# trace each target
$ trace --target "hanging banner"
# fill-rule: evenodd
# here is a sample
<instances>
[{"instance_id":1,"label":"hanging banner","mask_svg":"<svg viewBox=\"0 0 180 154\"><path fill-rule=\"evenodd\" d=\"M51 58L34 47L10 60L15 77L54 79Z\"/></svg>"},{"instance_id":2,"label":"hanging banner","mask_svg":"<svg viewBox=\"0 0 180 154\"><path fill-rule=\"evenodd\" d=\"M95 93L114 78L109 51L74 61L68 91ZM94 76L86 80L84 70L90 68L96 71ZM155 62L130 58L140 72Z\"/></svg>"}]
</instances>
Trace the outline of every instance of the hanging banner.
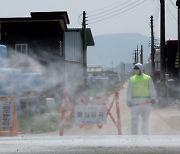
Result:
<instances>
[{"instance_id":1,"label":"hanging banner","mask_svg":"<svg viewBox=\"0 0 180 154\"><path fill-rule=\"evenodd\" d=\"M13 123L13 101L11 100L0 100L0 128L7 128L12 127Z\"/></svg>"},{"instance_id":2,"label":"hanging banner","mask_svg":"<svg viewBox=\"0 0 180 154\"><path fill-rule=\"evenodd\" d=\"M107 110L106 106L102 105L76 105L75 108L75 122L78 124L106 124L107 122Z\"/></svg>"}]
</instances>

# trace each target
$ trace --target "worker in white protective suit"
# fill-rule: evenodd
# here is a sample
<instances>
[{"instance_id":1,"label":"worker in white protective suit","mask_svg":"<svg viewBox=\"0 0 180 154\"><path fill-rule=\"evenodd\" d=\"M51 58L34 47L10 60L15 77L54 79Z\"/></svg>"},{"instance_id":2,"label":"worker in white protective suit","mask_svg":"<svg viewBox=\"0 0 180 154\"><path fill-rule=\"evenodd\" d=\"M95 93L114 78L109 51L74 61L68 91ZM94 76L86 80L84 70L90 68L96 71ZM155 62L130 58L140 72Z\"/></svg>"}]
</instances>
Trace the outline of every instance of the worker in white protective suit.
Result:
<instances>
[{"instance_id":1,"label":"worker in white protective suit","mask_svg":"<svg viewBox=\"0 0 180 154\"><path fill-rule=\"evenodd\" d=\"M144 73L143 69L143 65L139 63L136 63L134 67L134 74L132 77L131 76L128 84L127 95L127 106L130 107L131 113L131 134L133 135L137 135L138 133L138 125L139 117L140 115L142 120L142 124L141 133L144 135L148 135L149 133L149 118L150 114L151 104L154 104L156 99L156 90L155 90L153 82L150 76Z\"/></svg>"}]
</instances>

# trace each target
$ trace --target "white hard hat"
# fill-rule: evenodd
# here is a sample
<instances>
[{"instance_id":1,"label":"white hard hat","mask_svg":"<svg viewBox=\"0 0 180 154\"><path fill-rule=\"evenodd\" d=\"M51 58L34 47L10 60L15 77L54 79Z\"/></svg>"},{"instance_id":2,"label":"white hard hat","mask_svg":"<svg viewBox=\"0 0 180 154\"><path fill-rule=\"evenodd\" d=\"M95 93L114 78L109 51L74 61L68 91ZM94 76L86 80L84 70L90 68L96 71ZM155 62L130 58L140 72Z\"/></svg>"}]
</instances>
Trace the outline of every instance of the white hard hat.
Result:
<instances>
[{"instance_id":1,"label":"white hard hat","mask_svg":"<svg viewBox=\"0 0 180 154\"><path fill-rule=\"evenodd\" d=\"M141 63L137 63L133 66L136 67L138 67L141 71L142 73L143 71L143 65Z\"/></svg>"}]
</instances>

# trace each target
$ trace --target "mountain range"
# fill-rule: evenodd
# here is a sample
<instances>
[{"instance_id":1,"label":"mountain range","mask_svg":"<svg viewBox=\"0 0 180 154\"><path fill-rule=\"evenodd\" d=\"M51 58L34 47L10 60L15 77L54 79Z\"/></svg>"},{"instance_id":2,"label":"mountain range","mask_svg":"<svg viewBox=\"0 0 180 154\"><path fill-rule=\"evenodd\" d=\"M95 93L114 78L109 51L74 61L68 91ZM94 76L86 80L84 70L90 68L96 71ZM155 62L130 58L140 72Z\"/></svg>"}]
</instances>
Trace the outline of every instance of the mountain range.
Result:
<instances>
[{"instance_id":1,"label":"mountain range","mask_svg":"<svg viewBox=\"0 0 180 154\"><path fill-rule=\"evenodd\" d=\"M103 66L104 67L115 67L121 63L134 63L134 53L137 48L140 50L141 45L143 46L143 50L144 58L143 56L144 63L146 63L150 55L150 36L146 36L139 33L122 33L118 34L108 34L96 36L94 36L95 46L89 47L88 46L87 57L87 63L90 64L98 64Z\"/></svg>"}]
</instances>

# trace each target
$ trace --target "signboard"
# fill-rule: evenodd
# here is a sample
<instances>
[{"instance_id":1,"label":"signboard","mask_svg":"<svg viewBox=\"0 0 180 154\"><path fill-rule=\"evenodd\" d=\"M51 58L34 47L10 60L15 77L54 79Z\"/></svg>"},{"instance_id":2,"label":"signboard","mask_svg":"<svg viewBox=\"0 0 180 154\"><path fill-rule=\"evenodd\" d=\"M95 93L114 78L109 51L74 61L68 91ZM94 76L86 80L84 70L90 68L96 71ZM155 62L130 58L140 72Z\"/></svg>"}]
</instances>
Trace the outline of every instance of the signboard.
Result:
<instances>
[{"instance_id":1,"label":"signboard","mask_svg":"<svg viewBox=\"0 0 180 154\"><path fill-rule=\"evenodd\" d=\"M103 105L76 105L75 108L75 122L78 124L103 124L107 123L107 110L105 106Z\"/></svg>"},{"instance_id":2,"label":"signboard","mask_svg":"<svg viewBox=\"0 0 180 154\"><path fill-rule=\"evenodd\" d=\"M9 100L1 100L0 103L0 128L7 128L12 127L13 121L13 101Z\"/></svg>"}]
</instances>

